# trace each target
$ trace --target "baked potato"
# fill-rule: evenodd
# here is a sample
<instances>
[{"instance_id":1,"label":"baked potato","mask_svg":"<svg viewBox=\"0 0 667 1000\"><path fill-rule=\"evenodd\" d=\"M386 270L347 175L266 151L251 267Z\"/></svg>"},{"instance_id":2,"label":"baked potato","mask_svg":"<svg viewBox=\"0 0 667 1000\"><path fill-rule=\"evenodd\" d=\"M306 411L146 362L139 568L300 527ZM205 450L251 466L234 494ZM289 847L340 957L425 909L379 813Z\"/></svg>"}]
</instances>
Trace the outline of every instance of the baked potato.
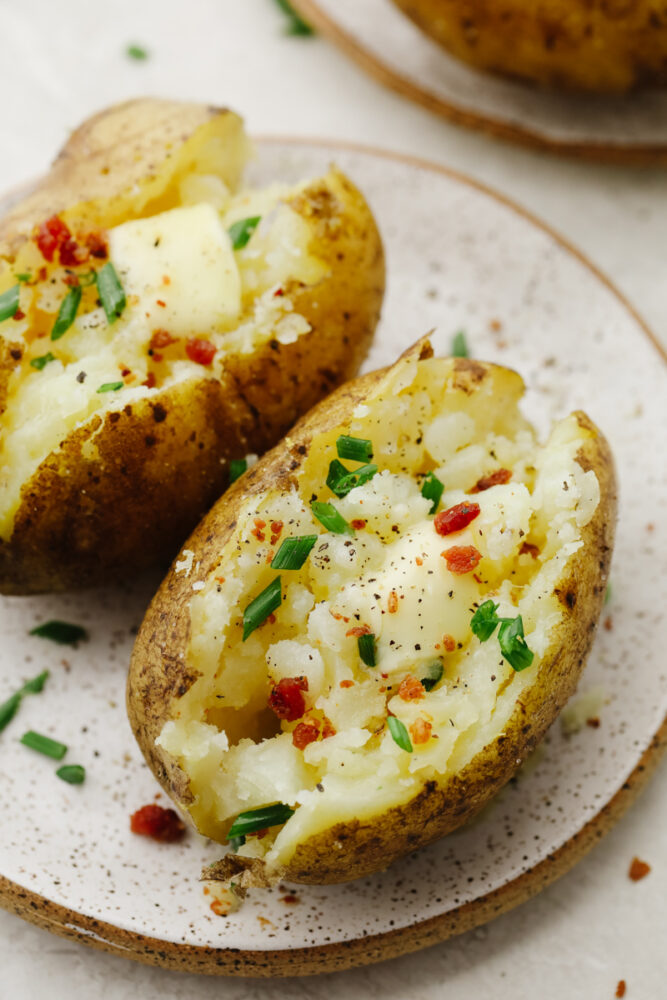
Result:
<instances>
[{"instance_id":1,"label":"baked potato","mask_svg":"<svg viewBox=\"0 0 667 1000\"><path fill-rule=\"evenodd\" d=\"M390 368L356 378L320 404L220 499L189 540L147 611L135 643L128 681L128 711L134 733L155 776L205 836L236 848L205 873L239 892L285 879L306 883L334 883L367 875L464 824L507 782L544 734L577 684L603 602L614 533L616 483L608 444L589 418L579 411L556 424L544 446L518 410L524 382L513 370L462 358L436 358L424 339Z\"/></svg>"},{"instance_id":2,"label":"baked potato","mask_svg":"<svg viewBox=\"0 0 667 1000\"><path fill-rule=\"evenodd\" d=\"M87 121L71 137L48 175L0 224L0 592L27 593L86 586L162 561L165 565L230 479L230 463L273 446L302 413L357 370L371 342L383 296L384 270L381 240L370 210L359 190L334 166L324 176L294 185L275 183L263 190L243 189L240 179L251 148L240 118L230 110L147 98L109 109Z\"/></svg>"},{"instance_id":3,"label":"baked potato","mask_svg":"<svg viewBox=\"0 0 667 1000\"><path fill-rule=\"evenodd\" d=\"M392 0L395 4L425 32L455 56L477 68L529 83L556 89L620 94L644 85L664 85L667 81L667 4L662 0L473 0Z\"/></svg>"}]
</instances>

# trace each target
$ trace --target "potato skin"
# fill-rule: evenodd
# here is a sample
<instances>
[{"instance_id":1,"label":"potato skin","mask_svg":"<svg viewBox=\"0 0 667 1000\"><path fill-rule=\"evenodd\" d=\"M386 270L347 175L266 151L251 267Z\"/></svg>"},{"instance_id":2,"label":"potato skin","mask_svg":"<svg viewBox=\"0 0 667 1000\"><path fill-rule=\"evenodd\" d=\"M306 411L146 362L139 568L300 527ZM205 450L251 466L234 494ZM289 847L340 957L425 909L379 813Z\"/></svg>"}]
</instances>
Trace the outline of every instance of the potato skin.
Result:
<instances>
[{"instance_id":1,"label":"potato skin","mask_svg":"<svg viewBox=\"0 0 667 1000\"><path fill-rule=\"evenodd\" d=\"M473 0L394 0L395 4L423 30L454 55L478 68L530 83L556 89L620 94L643 85L664 85L667 81L667 4L662 0Z\"/></svg>"},{"instance_id":2,"label":"potato skin","mask_svg":"<svg viewBox=\"0 0 667 1000\"><path fill-rule=\"evenodd\" d=\"M565 614L541 663L539 676L516 708L503 733L483 749L460 773L442 785L431 781L408 803L384 813L377 822L344 822L302 843L278 877L305 883L324 884L351 880L383 869L408 852L433 841L468 821L501 788L540 740L574 690L593 638L605 593L616 520L616 489L612 456L605 439L584 413L575 413L580 426L592 432L576 456L584 470L593 469L599 480L601 500L591 521L583 530L584 544L568 564L568 577L559 581L557 593ZM128 710L132 728L147 761L166 791L185 807L190 799L187 776L154 743L164 724L178 711L177 701L197 678L188 675L184 657L190 638L189 604L193 583L171 570L153 601L136 640L128 681ZM373 372L341 388L300 421L288 437L227 492L186 543L201 563L196 578L203 579L216 568L218 553L233 532L240 507L249 498L270 488L288 489L313 437L341 424L382 378L384 372ZM229 854L205 874L223 881L234 874L242 888L267 884L262 862ZM460 389L476 392L492 366L459 358L455 363ZM428 341L417 346L423 358L431 355Z\"/></svg>"},{"instance_id":3,"label":"potato skin","mask_svg":"<svg viewBox=\"0 0 667 1000\"><path fill-rule=\"evenodd\" d=\"M0 593L23 594L78 588L103 583L157 563L166 564L184 538L228 484L227 459L271 448L300 416L336 386L356 374L370 344L379 315L384 289L384 260L380 236L364 198L345 176L333 169L324 182L315 182L293 201L293 208L315 225L310 249L330 267L330 276L314 286L284 285L296 311L308 320L312 329L289 345L270 340L252 354L227 354L221 381L206 373L110 415L93 417L45 459L24 487L11 538L0 542ZM88 176L80 157L90 155L90 169L114 155L113 183L105 188L106 194L140 169L125 162L131 150L147 157L140 166L144 173L165 157L165 143L183 140L212 116L229 112L170 102L133 102L95 117L75 133L55 165L55 193L50 195L48 182L4 223L5 248L22 240L20 232L66 204L68 174ZM0 360L0 414L7 380L13 364L10 351L21 345L6 345ZM161 145L150 123L153 103L165 132ZM85 193L99 198L99 181L93 177ZM99 458L86 458L88 441L94 442ZM122 147L122 123L127 127L129 148ZM143 132L129 128L136 115Z\"/></svg>"}]
</instances>

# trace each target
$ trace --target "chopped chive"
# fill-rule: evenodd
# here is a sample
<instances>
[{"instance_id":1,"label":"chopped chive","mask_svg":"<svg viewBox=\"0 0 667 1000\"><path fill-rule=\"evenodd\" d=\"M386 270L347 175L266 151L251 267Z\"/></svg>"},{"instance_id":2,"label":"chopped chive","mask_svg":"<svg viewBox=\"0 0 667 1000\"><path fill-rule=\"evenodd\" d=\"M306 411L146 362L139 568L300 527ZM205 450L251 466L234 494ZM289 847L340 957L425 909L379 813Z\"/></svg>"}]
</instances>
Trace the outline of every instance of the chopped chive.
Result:
<instances>
[{"instance_id":1,"label":"chopped chive","mask_svg":"<svg viewBox=\"0 0 667 1000\"><path fill-rule=\"evenodd\" d=\"M611 601L612 595L612 587L611 583L608 583L606 588L604 600L604 605L606 605Z\"/></svg>"},{"instance_id":2,"label":"chopped chive","mask_svg":"<svg viewBox=\"0 0 667 1000\"><path fill-rule=\"evenodd\" d=\"M451 353L453 357L458 357L467 358L469 355L468 347L466 339L466 335L464 331L460 330L453 337L452 342Z\"/></svg>"},{"instance_id":3,"label":"chopped chive","mask_svg":"<svg viewBox=\"0 0 667 1000\"><path fill-rule=\"evenodd\" d=\"M105 383L99 386L97 390L96 389L97 393L104 393L112 391L117 391L123 388L125 383L122 381L117 381L115 382L111 382Z\"/></svg>"},{"instance_id":4,"label":"chopped chive","mask_svg":"<svg viewBox=\"0 0 667 1000\"><path fill-rule=\"evenodd\" d=\"M289 0L275 0L277 5L288 18L288 22L285 27L285 34L292 36L296 36L307 37L315 34L314 29L305 21L297 13L289 2Z\"/></svg>"},{"instance_id":5,"label":"chopped chive","mask_svg":"<svg viewBox=\"0 0 667 1000\"><path fill-rule=\"evenodd\" d=\"M10 722L16 713L21 702L21 694L17 692L0 705L0 731L2 731Z\"/></svg>"},{"instance_id":6,"label":"chopped chive","mask_svg":"<svg viewBox=\"0 0 667 1000\"><path fill-rule=\"evenodd\" d=\"M52 361L56 360L54 355L50 352L45 353L47 354L31 359L29 363L32 367L39 371L43 370L46 365Z\"/></svg>"},{"instance_id":7,"label":"chopped chive","mask_svg":"<svg viewBox=\"0 0 667 1000\"><path fill-rule=\"evenodd\" d=\"M285 539L271 562L271 569L297 570L302 567L318 538L318 535L307 535Z\"/></svg>"},{"instance_id":8,"label":"chopped chive","mask_svg":"<svg viewBox=\"0 0 667 1000\"><path fill-rule=\"evenodd\" d=\"M283 824L294 814L294 810L282 803L278 803L239 813L233 823L227 835L228 842L238 837L244 837L248 834L274 826Z\"/></svg>"},{"instance_id":9,"label":"chopped chive","mask_svg":"<svg viewBox=\"0 0 667 1000\"><path fill-rule=\"evenodd\" d=\"M425 498L432 501L432 504L429 513L435 514L439 505L444 489L444 485L435 475L431 470L425 477L421 489L421 495Z\"/></svg>"},{"instance_id":10,"label":"chopped chive","mask_svg":"<svg viewBox=\"0 0 667 1000\"><path fill-rule=\"evenodd\" d=\"M261 219L260 215L239 220L231 225L228 230L228 234L232 243L233 250L238 250L244 248L250 240Z\"/></svg>"},{"instance_id":11,"label":"chopped chive","mask_svg":"<svg viewBox=\"0 0 667 1000\"><path fill-rule=\"evenodd\" d=\"M62 780L70 784L83 784L86 774L85 769L82 765L74 764L72 765L64 765L56 770L56 776Z\"/></svg>"},{"instance_id":12,"label":"chopped chive","mask_svg":"<svg viewBox=\"0 0 667 1000\"><path fill-rule=\"evenodd\" d=\"M501 619L497 615L497 611L498 605L491 600L488 600L480 605L473 615L470 622L473 633L483 642L487 641L491 636L495 630Z\"/></svg>"},{"instance_id":13,"label":"chopped chive","mask_svg":"<svg viewBox=\"0 0 667 1000\"><path fill-rule=\"evenodd\" d=\"M78 286L72 286L69 290L62 303L52 329L50 340L55 341L59 339L68 331L75 319L82 296L82 289Z\"/></svg>"},{"instance_id":14,"label":"chopped chive","mask_svg":"<svg viewBox=\"0 0 667 1000\"><path fill-rule=\"evenodd\" d=\"M502 621L498 636L501 652L503 656L518 673L531 665L534 655L525 642L523 628L522 616L518 615L515 619L506 619Z\"/></svg>"},{"instance_id":15,"label":"chopped chive","mask_svg":"<svg viewBox=\"0 0 667 1000\"><path fill-rule=\"evenodd\" d=\"M358 637L358 648L360 657L365 664L371 667L376 666L377 662L375 634L371 633L366 634Z\"/></svg>"},{"instance_id":16,"label":"chopped chive","mask_svg":"<svg viewBox=\"0 0 667 1000\"><path fill-rule=\"evenodd\" d=\"M78 274L78 282L81 287L88 287L95 283L97 277L96 272L93 268L90 271L83 274Z\"/></svg>"},{"instance_id":17,"label":"chopped chive","mask_svg":"<svg viewBox=\"0 0 667 1000\"><path fill-rule=\"evenodd\" d=\"M436 660L425 666L425 675L420 678L420 682L427 692L431 691L443 676L444 670L441 660Z\"/></svg>"},{"instance_id":18,"label":"chopped chive","mask_svg":"<svg viewBox=\"0 0 667 1000\"><path fill-rule=\"evenodd\" d=\"M81 626L57 620L50 620L32 629L29 634L43 638L48 639L60 644L73 645L79 641L88 639L88 632Z\"/></svg>"},{"instance_id":19,"label":"chopped chive","mask_svg":"<svg viewBox=\"0 0 667 1000\"><path fill-rule=\"evenodd\" d=\"M247 461L244 457L243 459L231 459L229 463L229 481L230 485L238 479L247 469Z\"/></svg>"},{"instance_id":20,"label":"chopped chive","mask_svg":"<svg viewBox=\"0 0 667 1000\"><path fill-rule=\"evenodd\" d=\"M413 752L413 747L408 732L404 724L397 717L389 715L387 721L389 730L394 741L399 747L407 752Z\"/></svg>"},{"instance_id":21,"label":"chopped chive","mask_svg":"<svg viewBox=\"0 0 667 1000\"><path fill-rule=\"evenodd\" d=\"M129 44L126 49L126 55L130 58L138 61L142 61L148 59L148 51L140 45L134 44Z\"/></svg>"},{"instance_id":22,"label":"chopped chive","mask_svg":"<svg viewBox=\"0 0 667 1000\"><path fill-rule=\"evenodd\" d=\"M25 273L20 273L15 275L18 282L23 283L29 282L31 279L31 274L27 272L23 272Z\"/></svg>"},{"instance_id":23,"label":"chopped chive","mask_svg":"<svg viewBox=\"0 0 667 1000\"><path fill-rule=\"evenodd\" d=\"M20 742L26 746L53 759L60 760L64 757L68 749L66 745L41 734L31 731L27 731L21 738Z\"/></svg>"},{"instance_id":24,"label":"chopped chive","mask_svg":"<svg viewBox=\"0 0 667 1000\"><path fill-rule=\"evenodd\" d=\"M31 693L41 693L47 680L50 675L49 671L45 670L34 678L26 682L20 690L19 694L21 695Z\"/></svg>"},{"instance_id":25,"label":"chopped chive","mask_svg":"<svg viewBox=\"0 0 667 1000\"><path fill-rule=\"evenodd\" d=\"M339 458L362 462L370 462L373 457L373 451L372 442L367 439L362 439L350 436L340 435L336 442L337 453Z\"/></svg>"},{"instance_id":26,"label":"chopped chive","mask_svg":"<svg viewBox=\"0 0 667 1000\"><path fill-rule=\"evenodd\" d=\"M270 614L279 608L282 600L281 577L278 575L245 609L243 615L243 641L268 618Z\"/></svg>"},{"instance_id":27,"label":"chopped chive","mask_svg":"<svg viewBox=\"0 0 667 1000\"><path fill-rule=\"evenodd\" d=\"M311 508L313 515L326 529L332 533L354 535L354 530L351 526L342 516L331 503L315 501L311 504Z\"/></svg>"},{"instance_id":28,"label":"chopped chive","mask_svg":"<svg viewBox=\"0 0 667 1000\"><path fill-rule=\"evenodd\" d=\"M19 307L19 299L20 285L16 284L6 291L0 297L0 322L12 317L17 311Z\"/></svg>"},{"instance_id":29,"label":"chopped chive","mask_svg":"<svg viewBox=\"0 0 667 1000\"><path fill-rule=\"evenodd\" d=\"M229 838L228 841L230 847L234 852L238 851L239 847L245 844L246 840L246 836L234 836L236 837Z\"/></svg>"},{"instance_id":30,"label":"chopped chive","mask_svg":"<svg viewBox=\"0 0 667 1000\"><path fill-rule=\"evenodd\" d=\"M113 265L109 260L96 274L96 279L99 296L109 324L113 324L122 313L126 305L126 299L124 291Z\"/></svg>"},{"instance_id":31,"label":"chopped chive","mask_svg":"<svg viewBox=\"0 0 667 1000\"><path fill-rule=\"evenodd\" d=\"M354 488L368 482L378 472L378 466L374 464L363 465L353 471L349 470L335 458L330 464L326 484L338 497L344 497Z\"/></svg>"}]
</instances>

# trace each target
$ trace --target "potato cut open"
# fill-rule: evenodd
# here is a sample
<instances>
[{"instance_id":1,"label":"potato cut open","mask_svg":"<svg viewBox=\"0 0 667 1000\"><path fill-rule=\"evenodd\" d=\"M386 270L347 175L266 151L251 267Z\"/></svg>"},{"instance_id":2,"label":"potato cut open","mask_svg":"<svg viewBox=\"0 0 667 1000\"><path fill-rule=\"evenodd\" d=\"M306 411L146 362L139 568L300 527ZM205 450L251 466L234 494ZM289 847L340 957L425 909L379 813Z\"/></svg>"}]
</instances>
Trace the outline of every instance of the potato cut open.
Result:
<instances>
[{"instance_id":1,"label":"potato cut open","mask_svg":"<svg viewBox=\"0 0 667 1000\"><path fill-rule=\"evenodd\" d=\"M149 761L204 834L223 843L231 834L236 852L222 861L216 873L242 887L286 877L308 882L345 880L378 868L464 822L512 775L574 688L603 598L614 523L613 473L605 439L581 412L557 422L543 445L518 409L524 382L509 369L462 359L435 359L424 343L386 372L362 377L319 406L218 504L189 543L150 610L137 642L129 684L131 720ZM162 703L149 691L150 655L161 676ZM168 612L176 618L169 631L158 622Z\"/></svg>"}]
</instances>

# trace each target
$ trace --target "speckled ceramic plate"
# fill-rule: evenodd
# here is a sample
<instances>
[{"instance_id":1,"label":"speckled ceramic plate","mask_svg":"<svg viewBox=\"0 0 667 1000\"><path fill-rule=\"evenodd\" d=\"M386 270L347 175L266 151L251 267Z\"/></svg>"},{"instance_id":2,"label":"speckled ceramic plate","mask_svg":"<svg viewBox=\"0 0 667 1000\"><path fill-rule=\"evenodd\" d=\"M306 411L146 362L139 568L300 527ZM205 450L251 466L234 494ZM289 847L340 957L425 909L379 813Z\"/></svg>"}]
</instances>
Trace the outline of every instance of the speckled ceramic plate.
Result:
<instances>
[{"instance_id":1,"label":"speckled ceramic plate","mask_svg":"<svg viewBox=\"0 0 667 1000\"><path fill-rule=\"evenodd\" d=\"M601 161L632 164L667 164L667 90L648 90L626 97L605 97L552 93L481 72L452 57L424 33L389 0L292 0L293 4L320 33L328 37L363 68L382 83L457 124L539 149Z\"/></svg>"},{"instance_id":2,"label":"speckled ceramic plate","mask_svg":"<svg viewBox=\"0 0 667 1000\"><path fill-rule=\"evenodd\" d=\"M361 149L296 141L264 140L252 172L256 181L277 177L292 181L323 171L333 159L357 181L373 205L386 243L389 279L384 315L367 367L385 365L418 336L435 327L435 347L446 352L453 332L464 327L475 356L516 367L528 380L527 411L543 429L550 419L583 405L606 432L616 453L622 496L611 600L580 688L602 687L606 703L599 709L600 725L566 737L556 723L532 767L472 825L372 878L345 885L257 892L236 915L224 919L213 914L197 880L201 866L219 857L221 849L191 833L181 845L161 845L129 833L129 813L158 796L158 788L134 744L124 710L125 674L134 632L157 580L145 579L120 590L0 601L0 698L47 666L52 674L44 694L28 698L2 735L0 903L50 930L132 958L176 968L229 974L282 975L347 967L416 949L481 923L526 898L569 868L621 814L659 757L667 708L665 667L667 580L658 573L666 535L664 464L655 429L665 426L666 379L660 354L646 327L618 293L573 250L511 203L442 168ZM31 727L69 744L68 762L85 764L88 779L78 788L55 778L55 763L20 746L18 738ZM92 638L78 648L58 647L27 634L30 628L51 616L83 624Z\"/></svg>"}]
</instances>

